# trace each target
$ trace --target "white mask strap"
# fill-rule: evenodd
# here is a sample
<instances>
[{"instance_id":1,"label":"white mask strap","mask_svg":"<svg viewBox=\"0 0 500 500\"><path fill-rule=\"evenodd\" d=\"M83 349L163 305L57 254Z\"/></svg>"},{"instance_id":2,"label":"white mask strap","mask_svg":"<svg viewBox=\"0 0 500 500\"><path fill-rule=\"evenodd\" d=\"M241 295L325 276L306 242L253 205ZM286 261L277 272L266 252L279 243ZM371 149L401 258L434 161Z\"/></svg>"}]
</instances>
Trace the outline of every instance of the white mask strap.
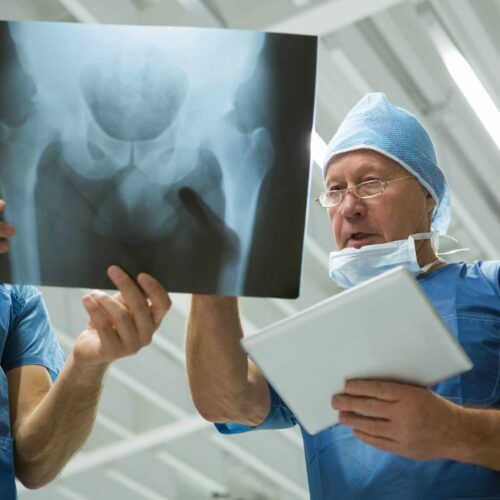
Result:
<instances>
[{"instance_id":1,"label":"white mask strap","mask_svg":"<svg viewBox=\"0 0 500 500\"><path fill-rule=\"evenodd\" d=\"M430 239L432 248L435 253L437 254L438 249L439 245L439 237L438 239L439 234L436 232L425 232L421 233L416 233L409 236L409 239L418 240L426 239Z\"/></svg>"},{"instance_id":2,"label":"white mask strap","mask_svg":"<svg viewBox=\"0 0 500 500\"><path fill-rule=\"evenodd\" d=\"M456 249L455 249L445 252L437 252L435 253L439 256L444 255L449 255L454 254L460 252L468 251L471 249L464 247ZM439 237L444 237L452 240L456 243L458 244L458 241L453 237L449 235L443 234L438 234Z\"/></svg>"},{"instance_id":3,"label":"white mask strap","mask_svg":"<svg viewBox=\"0 0 500 500\"><path fill-rule=\"evenodd\" d=\"M439 258L433 261L421 268L421 272L424 273L428 271L430 269L436 264L443 261L444 260Z\"/></svg>"},{"instance_id":4,"label":"white mask strap","mask_svg":"<svg viewBox=\"0 0 500 500\"><path fill-rule=\"evenodd\" d=\"M412 234L408 237L415 240L427 239L431 239L434 233L430 232L425 232L421 233L418 233Z\"/></svg>"},{"instance_id":5,"label":"white mask strap","mask_svg":"<svg viewBox=\"0 0 500 500\"><path fill-rule=\"evenodd\" d=\"M440 255L439 256L445 255L449 255L454 254L460 252L470 251L470 248L464 247L462 248L455 249L445 252L441 252L436 255Z\"/></svg>"},{"instance_id":6,"label":"white mask strap","mask_svg":"<svg viewBox=\"0 0 500 500\"><path fill-rule=\"evenodd\" d=\"M469 251L470 249L465 247L451 250L446 252L438 252L439 244L439 238L442 237L450 239L454 242L458 244L457 239L449 235L445 234L441 234L437 232L429 232L425 233L417 233L409 236L415 240L426 239L431 239L431 243L435 252L437 256L454 254L460 252Z\"/></svg>"}]
</instances>

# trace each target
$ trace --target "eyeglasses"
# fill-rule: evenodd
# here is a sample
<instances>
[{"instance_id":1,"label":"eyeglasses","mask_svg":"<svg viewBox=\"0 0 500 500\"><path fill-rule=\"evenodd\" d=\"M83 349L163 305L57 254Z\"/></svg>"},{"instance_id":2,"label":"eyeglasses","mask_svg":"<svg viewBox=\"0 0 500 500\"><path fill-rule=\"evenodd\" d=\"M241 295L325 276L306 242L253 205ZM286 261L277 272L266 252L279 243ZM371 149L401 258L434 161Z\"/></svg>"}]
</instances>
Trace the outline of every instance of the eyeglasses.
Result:
<instances>
[{"instance_id":1,"label":"eyeglasses","mask_svg":"<svg viewBox=\"0 0 500 500\"><path fill-rule=\"evenodd\" d=\"M377 180L372 180L360 183L350 188L347 188L336 190L327 191L320 194L316 200L320 205L321 207L328 208L339 205L343 199L346 192L353 192L359 199L366 199L376 197L382 195L387 184L414 177L409 175L407 176L387 181Z\"/></svg>"}]
</instances>

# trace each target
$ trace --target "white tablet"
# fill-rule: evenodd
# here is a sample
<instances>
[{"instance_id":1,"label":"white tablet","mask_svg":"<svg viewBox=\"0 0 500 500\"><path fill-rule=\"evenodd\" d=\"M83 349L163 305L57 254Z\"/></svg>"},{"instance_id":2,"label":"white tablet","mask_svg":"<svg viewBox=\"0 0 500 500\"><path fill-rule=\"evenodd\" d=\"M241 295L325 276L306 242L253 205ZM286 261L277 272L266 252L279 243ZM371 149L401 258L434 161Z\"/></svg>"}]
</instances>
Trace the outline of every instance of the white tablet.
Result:
<instances>
[{"instance_id":1,"label":"white tablet","mask_svg":"<svg viewBox=\"0 0 500 500\"><path fill-rule=\"evenodd\" d=\"M471 369L472 362L438 315L416 281L406 269L399 267L356 286L242 340L241 344L309 434L313 434L338 423L338 412L331 407L331 396L343 392L346 380L355 378L380 379L429 386Z\"/></svg>"}]
</instances>

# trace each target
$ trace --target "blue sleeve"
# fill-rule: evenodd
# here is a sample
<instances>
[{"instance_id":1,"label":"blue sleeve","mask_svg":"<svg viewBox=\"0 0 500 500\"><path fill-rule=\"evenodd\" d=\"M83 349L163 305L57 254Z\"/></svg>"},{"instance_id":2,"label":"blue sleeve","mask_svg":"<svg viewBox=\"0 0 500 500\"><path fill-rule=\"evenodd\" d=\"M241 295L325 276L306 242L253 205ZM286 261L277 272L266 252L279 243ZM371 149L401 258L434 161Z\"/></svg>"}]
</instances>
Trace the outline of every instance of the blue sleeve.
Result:
<instances>
[{"instance_id":1,"label":"blue sleeve","mask_svg":"<svg viewBox=\"0 0 500 500\"><path fill-rule=\"evenodd\" d=\"M295 417L278 395L271 385L268 384L271 398L271 409L266 419L259 425L254 427L236 423L214 423L218 431L223 434L234 434L257 430L281 429L291 427L295 425L296 421Z\"/></svg>"},{"instance_id":2,"label":"blue sleeve","mask_svg":"<svg viewBox=\"0 0 500 500\"><path fill-rule=\"evenodd\" d=\"M7 336L2 356L1 363L4 373L19 366L30 365L40 365L47 368L54 382L65 361L64 354L53 331L48 313L41 294L35 287L21 286L15 286L11 288L12 300L12 319Z\"/></svg>"}]
</instances>

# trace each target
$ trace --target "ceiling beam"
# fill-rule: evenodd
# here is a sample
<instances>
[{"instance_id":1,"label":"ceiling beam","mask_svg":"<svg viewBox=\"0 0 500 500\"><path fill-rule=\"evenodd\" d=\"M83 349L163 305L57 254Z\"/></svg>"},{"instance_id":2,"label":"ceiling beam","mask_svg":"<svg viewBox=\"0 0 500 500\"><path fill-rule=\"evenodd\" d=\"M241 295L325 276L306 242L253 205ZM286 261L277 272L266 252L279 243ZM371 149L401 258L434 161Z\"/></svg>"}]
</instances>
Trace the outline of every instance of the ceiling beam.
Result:
<instances>
[{"instance_id":1,"label":"ceiling beam","mask_svg":"<svg viewBox=\"0 0 500 500\"><path fill-rule=\"evenodd\" d=\"M168 2L158 0L153 4L148 6L141 11L139 17L141 24L193 26L213 28L226 27L226 21L215 7L201 0L171 0Z\"/></svg>"},{"instance_id":2,"label":"ceiling beam","mask_svg":"<svg viewBox=\"0 0 500 500\"><path fill-rule=\"evenodd\" d=\"M211 423L204 420L201 416L195 415L186 418L180 421L147 431L127 438L117 443L99 448L95 450L87 452L83 452L76 456L66 467L62 472L60 477L63 479L81 472L107 464L180 438L211 427Z\"/></svg>"},{"instance_id":3,"label":"ceiling beam","mask_svg":"<svg viewBox=\"0 0 500 500\"><path fill-rule=\"evenodd\" d=\"M83 23L99 23L122 24L136 24L139 12L134 3L130 0L106 0L105 2L100 0L57 0L61 6L65 8L74 18Z\"/></svg>"},{"instance_id":4,"label":"ceiling beam","mask_svg":"<svg viewBox=\"0 0 500 500\"><path fill-rule=\"evenodd\" d=\"M220 13L215 10L209 6L202 0L176 0L180 4L198 20L208 27L226 27L226 24Z\"/></svg>"},{"instance_id":5,"label":"ceiling beam","mask_svg":"<svg viewBox=\"0 0 500 500\"><path fill-rule=\"evenodd\" d=\"M490 94L498 100L500 95L497 83L497 70L500 66L500 54L494 41L485 29L474 7L481 8L481 2L475 4L469 1L457 0L444 2L432 0L431 5L446 30L459 37L460 50L471 65L479 78ZM430 11L425 3L419 10L421 14ZM424 19L425 26L429 28L429 23Z\"/></svg>"},{"instance_id":6,"label":"ceiling beam","mask_svg":"<svg viewBox=\"0 0 500 500\"><path fill-rule=\"evenodd\" d=\"M115 468L111 468L105 472L106 476L125 487L128 491L132 492L136 495L146 500L170 500L170 499L158 493L150 488L139 482L133 479Z\"/></svg>"},{"instance_id":7,"label":"ceiling beam","mask_svg":"<svg viewBox=\"0 0 500 500\"><path fill-rule=\"evenodd\" d=\"M305 500L310 499L309 492L276 470L268 467L266 464L249 452L236 444L225 436L219 435L214 435L211 440L218 444L221 448L229 452L257 472L270 481L276 484L284 490L296 497Z\"/></svg>"},{"instance_id":8,"label":"ceiling beam","mask_svg":"<svg viewBox=\"0 0 500 500\"><path fill-rule=\"evenodd\" d=\"M175 470L180 474L184 476L204 494L216 498L225 498L229 497L229 492L226 486L225 486L183 461L174 456L172 453L168 453L164 451L156 452L156 457L165 464Z\"/></svg>"},{"instance_id":9,"label":"ceiling beam","mask_svg":"<svg viewBox=\"0 0 500 500\"><path fill-rule=\"evenodd\" d=\"M309 35L324 35L340 29L389 8L402 2L404 0L331 0L302 11L295 15L273 24L264 28L265 31L289 33Z\"/></svg>"},{"instance_id":10,"label":"ceiling beam","mask_svg":"<svg viewBox=\"0 0 500 500\"><path fill-rule=\"evenodd\" d=\"M57 485L54 490L64 498L66 498L69 500L91 500L90 498L79 493L74 492L74 491L66 486L61 485Z\"/></svg>"},{"instance_id":11,"label":"ceiling beam","mask_svg":"<svg viewBox=\"0 0 500 500\"><path fill-rule=\"evenodd\" d=\"M203 494L208 495L213 495L216 493L221 499L228 495L227 489L224 485L205 474L189 464L166 451L158 451L155 455L158 459L185 477L191 482L196 485ZM113 419L98 413L96 420L97 423L116 436L123 439L132 437L134 433Z\"/></svg>"},{"instance_id":12,"label":"ceiling beam","mask_svg":"<svg viewBox=\"0 0 500 500\"><path fill-rule=\"evenodd\" d=\"M100 21L88 7L85 3L79 0L58 0L59 4L70 14L79 21L83 23L99 23Z\"/></svg>"},{"instance_id":13,"label":"ceiling beam","mask_svg":"<svg viewBox=\"0 0 500 500\"><path fill-rule=\"evenodd\" d=\"M38 19L38 9L34 7L34 3L30 0L2 0L0 4L0 15L1 19L8 20L15 20Z\"/></svg>"}]
</instances>

